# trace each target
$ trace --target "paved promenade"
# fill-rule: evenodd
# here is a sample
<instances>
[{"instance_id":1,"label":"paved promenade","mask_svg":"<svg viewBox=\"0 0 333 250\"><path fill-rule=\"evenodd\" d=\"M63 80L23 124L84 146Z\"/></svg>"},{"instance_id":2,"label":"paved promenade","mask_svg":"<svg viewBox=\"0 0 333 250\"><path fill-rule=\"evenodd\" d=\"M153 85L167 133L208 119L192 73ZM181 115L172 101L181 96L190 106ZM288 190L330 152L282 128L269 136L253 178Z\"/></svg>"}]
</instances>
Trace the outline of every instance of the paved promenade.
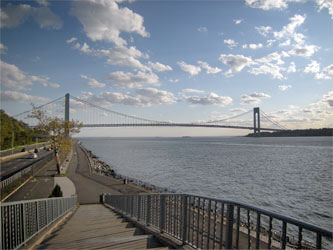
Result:
<instances>
[{"instance_id":1,"label":"paved promenade","mask_svg":"<svg viewBox=\"0 0 333 250\"><path fill-rule=\"evenodd\" d=\"M89 166L89 160L84 152L77 143L74 143L74 149L72 159L70 163L67 171L67 175L70 180L74 183L80 204L91 204L99 202L99 196L101 193L122 194L135 194L145 192L141 187L137 187L131 184L125 184L120 180L115 179L110 177L103 176L92 173Z\"/></svg>"},{"instance_id":2,"label":"paved promenade","mask_svg":"<svg viewBox=\"0 0 333 250\"><path fill-rule=\"evenodd\" d=\"M80 204L93 204L99 202L99 196L101 193L122 194L135 194L142 193L147 191L141 187L138 187L132 184L123 184L122 180L91 173L87 156L78 144L74 141L72 156L68 163L64 163L67 167L66 177L54 177L57 172L54 160L51 161L43 166L40 172L7 199L6 202L35 199L48 198L56 184L59 184L62 190L64 196L70 196L76 193Z\"/></svg>"}]
</instances>

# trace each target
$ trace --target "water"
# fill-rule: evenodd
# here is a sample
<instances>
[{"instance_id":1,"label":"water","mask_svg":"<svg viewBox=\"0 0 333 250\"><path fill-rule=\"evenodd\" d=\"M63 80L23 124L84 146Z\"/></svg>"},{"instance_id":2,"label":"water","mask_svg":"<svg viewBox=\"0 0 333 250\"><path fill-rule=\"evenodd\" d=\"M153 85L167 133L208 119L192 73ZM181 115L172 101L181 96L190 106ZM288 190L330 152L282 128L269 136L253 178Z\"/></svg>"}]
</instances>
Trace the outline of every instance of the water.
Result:
<instances>
[{"instance_id":1,"label":"water","mask_svg":"<svg viewBox=\"0 0 333 250\"><path fill-rule=\"evenodd\" d=\"M243 202L317 225L330 230L333 228L333 220L332 143L332 137L259 138L232 137L198 137L194 138L80 138L84 145L121 174L154 184L181 192L196 194Z\"/></svg>"}]
</instances>

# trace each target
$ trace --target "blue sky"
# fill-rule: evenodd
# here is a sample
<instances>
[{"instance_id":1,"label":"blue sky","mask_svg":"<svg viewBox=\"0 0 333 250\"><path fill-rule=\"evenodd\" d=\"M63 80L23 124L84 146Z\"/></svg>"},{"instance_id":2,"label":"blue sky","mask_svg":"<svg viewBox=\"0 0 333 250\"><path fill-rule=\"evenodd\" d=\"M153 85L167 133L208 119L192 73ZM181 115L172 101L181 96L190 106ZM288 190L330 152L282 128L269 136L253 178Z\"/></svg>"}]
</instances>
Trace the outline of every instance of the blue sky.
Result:
<instances>
[{"instance_id":1,"label":"blue sky","mask_svg":"<svg viewBox=\"0 0 333 250\"><path fill-rule=\"evenodd\" d=\"M31 102L40 104L59 97L68 92L72 95L113 110L150 119L180 122L212 121L234 116L258 106L272 119L289 128L316 128L333 126L332 110L333 104L333 2L329 0L256 0L232 1L121 1L108 0L62 1L36 0L32 1L1 1L1 108L12 115L25 111ZM175 136L182 135L232 135L245 134L249 131L206 129L157 128L133 129L84 129L81 135ZM72 102L72 117L80 119L80 106Z\"/></svg>"}]
</instances>

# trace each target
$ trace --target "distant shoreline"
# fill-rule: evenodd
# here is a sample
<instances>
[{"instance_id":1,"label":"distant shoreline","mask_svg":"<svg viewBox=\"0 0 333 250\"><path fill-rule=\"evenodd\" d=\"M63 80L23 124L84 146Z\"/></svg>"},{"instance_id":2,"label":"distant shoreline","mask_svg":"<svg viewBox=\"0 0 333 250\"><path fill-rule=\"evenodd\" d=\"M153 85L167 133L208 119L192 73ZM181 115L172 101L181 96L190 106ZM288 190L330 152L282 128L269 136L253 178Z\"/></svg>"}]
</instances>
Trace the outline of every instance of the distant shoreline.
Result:
<instances>
[{"instance_id":1,"label":"distant shoreline","mask_svg":"<svg viewBox=\"0 0 333 250\"><path fill-rule=\"evenodd\" d=\"M320 129L314 129L292 130L288 130L273 132L262 132L260 133L260 137L291 137L310 136L333 136L333 128L324 128ZM246 137L256 137L257 135L253 133L249 133L251 134L246 135Z\"/></svg>"}]
</instances>

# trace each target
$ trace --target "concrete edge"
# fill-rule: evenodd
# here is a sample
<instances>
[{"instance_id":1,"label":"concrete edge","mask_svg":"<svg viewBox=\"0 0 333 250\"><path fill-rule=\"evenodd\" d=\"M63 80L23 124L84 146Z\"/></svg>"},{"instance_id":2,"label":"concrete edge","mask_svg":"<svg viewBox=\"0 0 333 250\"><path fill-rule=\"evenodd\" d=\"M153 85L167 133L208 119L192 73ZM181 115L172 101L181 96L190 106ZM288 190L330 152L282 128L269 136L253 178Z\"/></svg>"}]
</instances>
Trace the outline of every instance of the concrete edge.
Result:
<instances>
[{"instance_id":1,"label":"concrete edge","mask_svg":"<svg viewBox=\"0 0 333 250\"><path fill-rule=\"evenodd\" d=\"M78 143L77 142L78 145L84 153L88 160L89 169L90 171L90 175L92 172L92 167L91 160L89 156L87 151L86 151L85 147L82 146Z\"/></svg>"},{"instance_id":2,"label":"concrete edge","mask_svg":"<svg viewBox=\"0 0 333 250\"><path fill-rule=\"evenodd\" d=\"M72 144L71 150L64 160L63 161L60 167L61 171L61 173L64 173L62 174L66 173L70 163L72 159L73 153L73 146Z\"/></svg>"}]
</instances>

